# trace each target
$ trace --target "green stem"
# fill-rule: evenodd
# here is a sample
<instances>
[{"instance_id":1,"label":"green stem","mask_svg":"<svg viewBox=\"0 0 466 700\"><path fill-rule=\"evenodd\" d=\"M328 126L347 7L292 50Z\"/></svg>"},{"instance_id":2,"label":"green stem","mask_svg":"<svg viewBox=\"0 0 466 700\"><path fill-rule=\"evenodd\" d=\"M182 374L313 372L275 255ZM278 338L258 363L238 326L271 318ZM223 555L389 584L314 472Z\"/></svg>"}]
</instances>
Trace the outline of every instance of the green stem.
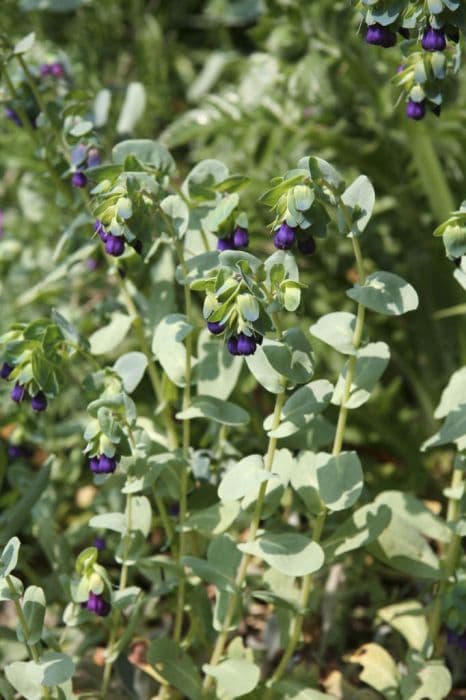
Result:
<instances>
[{"instance_id":1,"label":"green stem","mask_svg":"<svg viewBox=\"0 0 466 700\"><path fill-rule=\"evenodd\" d=\"M429 201L432 210L438 222L445 221L456 208L454 200L433 144L433 134L429 133L425 124L417 124L407 123L409 144L415 165L425 193Z\"/></svg>"},{"instance_id":2,"label":"green stem","mask_svg":"<svg viewBox=\"0 0 466 700\"><path fill-rule=\"evenodd\" d=\"M313 584L313 574L308 574L303 579L299 603L300 611L293 621L288 642L283 655L268 684L269 687L278 682L286 671L290 660L299 642ZM340 406L336 430L332 450L332 455L337 456L341 453L347 423L348 409L346 405L349 400L356 367L356 356L352 355L348 362L344 388ZM356 322L352 341L354 348L358 349L361 344L365 317L365 307L358 303ZM360 245L356 237L351 237L353 249L358 269L359 284L363 285L365 277L363 261ZM315 521L313 532L313 541L318 543L321 538L327 515L326 507L322 503L322 509ZM349 231L352 225L351 218L347 209L339 199Z\"/></svg>"},{"instance_id":3,"label":"green stem","mask_svg":"<svg viewBox=\"0 0 466 700\"><path fill-rule=\"evenodd\" d=\"M19 601L16 596L17 595L16 590L11 578L8 574L5 578L8 587L13 596L13 601L20 626L25 640L29 639L30 635L31 635L27 621ZM26 646L31 657L36 664L40 663L41 655L41 650L39 644L29 644L25 642ZM42 686L42 691L44 698L48 699L51 697L50 690L47 686Z\"/></svg>"},{"instance_id":4,"label":"green stem","mask_svg":"<svg viewBox=\"0 0 466 700\"><path fill-rule=\"evenodd\" d=\"M217 638L209 664L213 666L217 665L223 655L229 632L237 605L241 589L244 584L249 564L252 558L251 554L243 554L239 567L235 581L237 591L231 597L226 611L222 629ZM260 487L247 539L247 543L253 542L259 528L267 486L267 482L263 481ZM274 410L271 429L272 433L279 426L281 417L281 412L286 396L285 392L277 395ZM277 444L277 438L270 436L266 455L264 461L264 470L271 472ZM214 677L206 675L203 687L206 693L212 685Z\"/></svg>"},{"instance_id":5,"label":"green stem","mask_svg":"<svg viewBox=\"0 0 466 700\"><path fill-rule=\"evenodd\" d=\"M180 487L179 514L179 540L177 554L177 563L181 564L186 548L186 534L184 529L187 512L187 496L189 479L188 466L190 451L191 423L190 419L183 419L182 440L182 446L183 456L186 463L181 474ZM192 349L192 334L188 333L186 340L185 385L183 391L182 410L185 411L189 409L191 402L191 380L192 368L191 363ZM177 597L174 627L174 641L179 642L181 638L184 608L186 581L183 575L179 582ZM192 301L189 283L185 280L184 289L185 311L188 322L192 322ZM177 239L174 231L173 238L178 257L186 279L188 271L182 244Z\"/></svg>"},{"instance_id":6,"label":"green stem","mask_svg":"<svg viewBox=\"0 0 466 700\"><path fill-rule=\"evenodd\" d=\"M123 562L120 574L118 591L124 591L128 584L129 566L127 563L131 541L132 517L132 494L127 494L126 499L126 505L127 519L126 532L123 541L123 547L122 558ZM107 646L107 655L112 652L118 636L118 628L120 624L121 616L121 610L117 609L112 616L111 627L109 639ZM112 671L114 660L107 660L105 664L100 693L100 697L105 700L108 692L111 679ZM136 443L131 429L128 425L128 437L133 453L136 451Z\"/></svg>"},{"instance_id":7,"label":"green stem","mask_svg":"<svg viewBox=\"0 0 466 700\"><path fill-rule=\"evenodd\" d=\"M439 651L439 636L442 620L442 609L444 597L451 583L451 578L454 574L461 554L461 536L452 532L451 539L447 547L444 555L441 561L441 570L444 577L438 586L434 599L434 603L429 621L428 636L428 642L429 648L424 649L428 655ZM450 497L448 502L447 517L447 522L450 523L458 519L460 512L460 499ZM455 490L460 489L464 481L464 474L462 470L458 469L453 470L450 489Z\"/></svg>"}]
</instances>

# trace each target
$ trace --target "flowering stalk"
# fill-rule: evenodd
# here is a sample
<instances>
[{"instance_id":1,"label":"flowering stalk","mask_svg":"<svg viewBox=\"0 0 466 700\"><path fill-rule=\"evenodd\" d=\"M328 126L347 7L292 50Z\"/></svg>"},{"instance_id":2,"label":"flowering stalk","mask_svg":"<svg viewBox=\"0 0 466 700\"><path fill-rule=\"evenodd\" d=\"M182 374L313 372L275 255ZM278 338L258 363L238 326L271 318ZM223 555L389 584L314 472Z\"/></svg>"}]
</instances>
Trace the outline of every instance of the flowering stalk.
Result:
<instances>
[{"instance_id":1,"label":"flowering stalk","mask_svg":"<svg viewBox=\"0 0 466 700\"><path fill-rule=\"evenodd\" d=\"M301 611L294 619L287 646L281 660L269 682L269 686L279 681L285 672L289 662L300 639L313 582L313 574L307 574L303 579L299 604ZM331 454L335 457L341 454L347 421L348 409L346 405L349 400L356 367L356 355L352 355L349 360L345 383L338 416L337 426ZM365 313L365 307L358 303L356 323L352 343L356 350L360 347L363 333ZM352 236L351 240L358 270L358 283L362 286L365 280L363 261L360 245L356 237ZM315 521L312 536L312 541L319 544L327 517L327 510L322 502L322 509ZM352 228L351 214L338 195L337 201L345 219L349 232Z\"/></svg>"},{"instance_id":2,"label":"flowering stalk","mask_svg":"<svg viewBox=\"0 0 466 700\"><path fill-rule=\"evenodd\" d=\"M239 594L244 583L252 555L243 553L235 580L237 591L231 596L225 616L222 630L218 636L209 663L210 667L218 664L223 654L228 637L229 631L238 602ZM260 487L246 543L253 543L259 527L268 482L264 481ZM280 423L282 409L287 394L282 391L276 398L271 428L272 432L277 429ZM272 471L273 464L278 438L270 437L264 463L264 469L268 472ZM203 688L206 693L212 685L214 678L210 675L206 675L204 681Z\"/></svg>"},{"instance_id":3,"label":"flowering stalk","mask_svg":"<svg viewBox=\"0 0 466 700\"><path fill-rule=\"evenodd\" d=\"M127 586L129 569L127 562L130 544L130 535L132 523L132 514L131 510L132 500L132 493L126 494L126 509L127 517L126 532L123 543L122 564L120 575L118 591L123 592ZM107 656L112 653L112 649L118 637L118 629L121 618L121 610L117 609L113 614L112 618L110 635L107 646ZM105 664L100 694L103 700L107 697L113 665L113 659L107 659ZM136 452L136 443L131 429L128 425L128 436L133 454Z\"/></svg>"},{"instance_id":4,"label":"flowering stalk","mask_svg":"<svg viewBox=\"0 0 466 700\"><path fill-rule=\"evenodd\" d=\"M431 647L425 651L428 653L440 653L439 644L439 636L442 620L442 608L445 595L450 584L451 578L453 576L458 565L461 554L461 535L456 533L452 533L451 539L441 560L441 568L443 575L442 579L435 594L433 608L430 615L428 633L428 641L425 643ZM461 513L460 506L460 499L451 495L448 501L447 515L446 519L447 523L452 523L458 519ZM451 492L461 491L464 483L464 472L460 469L455 468L453 471L450 488Z\"/></svg>"}]
</instances>

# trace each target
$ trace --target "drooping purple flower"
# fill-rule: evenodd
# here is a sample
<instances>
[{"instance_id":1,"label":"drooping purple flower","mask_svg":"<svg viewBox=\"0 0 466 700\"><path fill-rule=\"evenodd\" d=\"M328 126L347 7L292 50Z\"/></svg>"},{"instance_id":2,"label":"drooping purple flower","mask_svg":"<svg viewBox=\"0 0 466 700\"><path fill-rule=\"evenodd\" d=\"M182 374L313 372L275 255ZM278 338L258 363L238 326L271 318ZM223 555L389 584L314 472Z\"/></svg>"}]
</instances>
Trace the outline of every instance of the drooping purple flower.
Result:
<instances>
[{"instance_id":1,"label":"drooping purple flower","mask_svg":"<svg viewBox=\"0 0 466 700\"><path fill-rule=\"evenodd\" d=\"M100 460L99 456L94 456L89 459L88 464L89 468L92 472L97 474L100 473Z\"/></svg>"},{"instance_id":2,"label":"drooping purple flower","mask_svg":"<svg viewBox=\"0 0 466 700\"><path fill-rule=\"evenodd\" d=\"M105 474L112 473L116 470L117 462L115 458L110 458L103 454L90 457L88 464L91 471L96 474Z\"/></svg>"},{"instance_id":3,"label":"drooping purple flower","mask_svg":"<svg viewBox=\"0 0 466 700\"><path fill-rule=\"evenodd\" d=\"M12 108L7 106L4 110L5 117L16 124L17 126L22 127L22 121L17 112Z\"/></svg>"},{"instance_id":4,"label":"drooping purple flower","mask_svg":"<svg viewBox=\"0 0 466 700\"><path fill-rule=\"evenodd\" d=\"M207 321L207 327L210 333L217 335L222 334L225 329L225 325L220 322L214 322L216 321L211 322Z\"/></svg>"},{"instance_id":5,"label":"drooping purple flower","mask_svg":"<svg viewBox=\"0 0 466 700\"><path fill-rule=\"evenodd\" d=\"M233 234L232 241L233 239L233 245L235 249L247 248L249 241L249 235L247 230L241 227L237 227Z\"/></svg>"},{"instance_id":6,"label":"drooping purple flower","mask_svg":"<svg viewBox=\"0 0 466 700\"><path fill-rule=\"evenodd\" d=\"M425 101L417 102L411 99L409 99L407 103L406 110L406 115L409 119L416 120L422 120L426 113L426 105Z\"/></svg>"},{"instance_id":7,"label":"drooping purple flower","mask_svg":"<svg viewBox=\"0 0 466 700\"><path fill-rule=\"evenodd\" d=\"M72 174L71 181L72 185L77 188L84 188L87 184L88 180L87 177L84 172L77 170Z\"/></svg>"},{"instance_id":8,"label":"drooping purple flower","mask_svg":"<svg viewBox=\"0 0 466 700\"><path fill-rule=\"evenodd\" d=\"M238 349L238 340L236 336L232 336L228 339L227 344L227 348L230 353L230 354L235 355L235 356L239 354Z\"/></svg>"},{"instance_id":9,"label":"drooping purple flower","mask_svg":"<svg viewBox=\"0 0 466 700\"><path fill-rule=\"evenodd\" d=\"M390 48L396 44L396 35L387 27L382 26L378 22L369 26L368 27L365 38L367 44L381 46L385 48Z\"/></svg>"},{"instance_id":10,"label":"drooping purple flower","mask_svg":"<svg viewBox=\"0 0 466 700\"><path fill-rule=\"evenodd\" d=\"M445 32L443 28L439 29L430 26L425 29L421 42L422 48L426 51L430 52L441 51L445 50L447 44L446 41Z\"/></svg>"},{"instance_id":11,"label":"drooping purple flower","mask_svg":"<svg viewBox=\"0 0 466 700\"><path fill-rule=\"evenodd\" d=\"M52 75L56 78L63 78L65 75L65 69L63 63L57 61L50 64L50 74Z\"/></svg>"},{"instance_id":12,"label":"drooping purple flower","mask_svg":"<svg viewBox=\"0 0 466 700\"><path fill-rule=\"evenodd\" d=\"M31 406L34 411L39 412L46 410L48 404L46 396L41 390L36 395L31 398Z\"/></svg>"},{"instance_id":13,"label":"drooping purple flower","mask_svg":"<svg viewBox=\"0 0 466 700\"><path fill-rule=\"evenodd\" d=\"M97 148L93 147L91 147L88 152L87 157L87 167L90 168L99 166L101 164L101 160L99 152Z\"/></svg>"},{"instance_id":14,"label":"drooping purple flower","mask_svg":"<svg viewBox=\"0 0 466 700\"><path fill-rule=\"evenodd\" d=\"M25 395L25 387L19 383L17 382L11 391L10 395L12 400L18 403L20 402L24 399Z\"/></svg>"},{"instance_id":15,"label":"drooping purple flower","mask_svg":"<svg viewBox=\"0 0 466 700\"><path fill-rule=\"evenodd\" d=\"M13 366L6 362L4 362L0 370L0 377L3 379L7 380L9 377L14 368Z\"/></svg>"},{"instance_id":16,"label":"drooping purple flower","mask_svg":"<svg viewBox=\"0 0 466 700\"><path fill-rule=\"evenodd\" d=\"M289 226L284 222L283 222L274 237L274 243L275 247L279 249L284 250L290 249L293 245L296 238L295 229Z\"/></svg>"},{"instance_id":17,"label":"drooping purple flower","mask_svg":"<svg viewBox=\"0 0 466 700\"><path fill-rule=\"evenodd\" d=\"M112 473L116 470L117 462L114 457L108 457L104 454L101 454L99 460L99 473L107 474Z\"/></svg>"},{"instance_id":18,"label":"drooping purple flower","mask_svg":"<svg viewBox=\"0 0 466 700\"><path fill-rule=\"evenodd\" d=\"M92 592L89 592L89 597L86 605L85 606L89 611L94 613L99 616L104 617L108 615L111 609L110 602L106 601L102 594L96 594Z\"/></svg>"},{"instance_id":19,"label":"drooping purple flower","mask_svg":"<svg viewBox=\"0 0 466 700\"><path fill-rule=\"evenodd\" d=\"M123 254L125 246L125 241L123 236L116 236L108 232L105 242L105 249L108 254L117 257L121 256Z\"/></svg>"},{"instance_id":20,"label":"drooping purple flower","mask_svg":"<svg viewBox=\"0 0 466 700\"><path fill-rule=\"evenodd\" d=\"M256 342L253 336L248 336L245 334L241 333L238 335L237 346L237 355L247 356L252 355L256 352Z\"/></svg>"},{"instance_id":21,"label":"drooping purple flower","mask_svg":"<svg viewBox=\"0 0 466 700\"><path fill-rule=\"evenodd\" d=\"M106 545L106 541L104 537L102 537L96 536L93 542L93 546L100 551L104 550Z\"/></svg>"},{"instance_id":22,"label":"drooping purple flower","mask_svg":"<svg viewBox=\"0 0 466 700\"><path fill-rule=\"evenodd\" d=\"M314 237L311 235L303 239L298 239L298 247L299 251L305 255L314 255L316 248L316 243Z\"/></svg>"},{"instance_id":23,"label":"drooping purple flower","mask_svg":"<svg viewBox=\"0 0 466 700\"><path fill-rule=\"evenodd\" d=\"M217 250L221 251L233 250L234 248L233 238L232 236L228 236L228 237L218 239L217 246Z\"/></svg>"}]
</instances>

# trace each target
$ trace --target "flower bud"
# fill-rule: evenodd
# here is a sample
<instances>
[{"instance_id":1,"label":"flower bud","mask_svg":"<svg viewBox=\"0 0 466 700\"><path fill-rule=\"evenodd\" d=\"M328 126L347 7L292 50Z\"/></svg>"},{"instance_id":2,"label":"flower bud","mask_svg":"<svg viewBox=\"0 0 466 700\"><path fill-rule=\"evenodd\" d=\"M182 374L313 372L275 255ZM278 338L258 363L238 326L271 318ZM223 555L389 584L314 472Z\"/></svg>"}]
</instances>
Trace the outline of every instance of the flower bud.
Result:
<instances>
[{"instance_id":1,"label":"flower bud","mask_svg":"<svg viewBox=\"0 0 466 700\"><path fill-rule=\"evenodd\" d=\"M233 245L235 249L246 248L249 242L249 235L247 230L241 227L237 227L233 234L232 241L233 241Z\"/></svg>"},{"instance_id":2,"label":"flower bud","mask_svg":"<svg viewBox=\"0 0 466 700\"><path fill-rule=\"evenodd\" d=\"M116 236L112 234L108 233L106 237L105 244L105 249L108 254L117 257L121 256L123 254L125 246L125 240L123 236Z\"/></svg>"},{"instance_id":3,"label":"flower bud","mask_svg":"<svg viewBox=\"0 0 466 700\"><path fill-rule=\"evenodd\" d=\"M446 46L446 41L445 32L443 28L439 29L433 27L429 27L425 29L421 42L422 48L426 51L432 52L445 50Z\"/></svg>"},{"instance_id":4,"label":"flower bud","mask_svg":"<svg viewBox=\"0 0 466 700\"><path fill-rule=\"evenodd\" d=\"M36 395L31 398L31 406L34 411L39 412L46 410L48 404L46 396L41 390Z\"/></svg>"},{"instance_id":5,"label":"flower bud","mask_svg":"<svg viewBox=\"0 0 466 700\"><path fill-rule=\"evenodd\" d=\"M239 355L238 348L238 340L236 336L232 336L228 339L227 344L227 348L230 353L230 354L235 355L233 356Z\"/></svg>"},{"instance_id":6,"label":"flower bud","mask_svg":"<svg viewBox=\"0 0 466 700\"><path fill-rule=\"evenodd\" d=\"M390 48L396 44L396 35L387 27L383 26L378 23L369 26L366 33L365 40L367 44L381 46L385 48Z\"/></svg>"},{"instance_id":7,"label":"flower bud","mask_svg":"<svg viewBox=\"0 0 466 700\"><path fill-rule=\"evenodd\" d=\"M293 245L296 237L295 229L287 225L286 222L283 222L274 237L274 243L275 247L279 249L284 250L290 249Z\"/></svg>"},{"instance_id":8,"label":"flower bud","mask_svg":"<svg viewBox=\"0 0 466 700\"><path fill-rule=\"evenodd\" d=\"M0 377L3 379L7 380L9 377L14 368L13 366L6 362L4 362L0 370Z\"/></svg>"},{"instance_id":9,"label":"flower bud","mask_svg":"<svg viewBox=\"0 0 466 700\"><path fill-rule=\"evenodd\" d=\"M109 602L105 600L102 594L96 594L90 591L88 600L85 606L89 611L94 613L99 616L103 617L107 616L110 612L111 606Z\"/></svg>"},{"instance_id":10,"label":"flower bud","mask_svg":"<svg viewBox=\"0 0 466 700\"><path fill-rule=\"evenodd\" d=\"M409 99L407 103L406 110L406 114L408 118L418 121L423 119L425 115L426 111L426 105L425 100L419 102Z\"/></svg>"},{"instance_id":11,"label":"flower bud","mask_svg":"<svg viewBox=\"0 0 466 700\"><path fill-rule=\"evenodd\" d=\"M217 250L222 251L232 250L234 249L233 236L229 236L224 238L220 238L217 243Z\"/></svg>"},{"instance_id":12,"label":"flower bud","mask_svg":"<svg viewBox=\"0 0 466 700\"><path fill-rule=\"evenodd\" d=\"M207 327L210 333L217 335L222 334L225 329L225 325L219 322L211 322L207 321Z\"/></svg>"},{"instance_id":13,"label":"flower bud","mask_svg":"<svg viewBox=\"0 0 466 700\"><path fill-rule=\"evenodd\" d=\"M254 338L245 334L241 333L238 335L237 346L237 355L247 356L252 355L256 352L256 342Z\"/></svg>"},{"instance_id":14,"label":"flower bud","mask_svg":"<svg viewBox=\"0 0 466 700\"><path fill-rule=\"evenodd\" d=\"M88 180L87 177L84 172L78 170L73 173L71 178L71 182L74 187L79 188L84 188L87 184Z\"/></svg>"},{"instance_id":15,"label":"flower bud","mask_svg":"<svg viewBox=\"0 0 466 700\"><path fill-rule=\"evenodd\" d=\"M22 401L24 399L25 395L25 387L17 382L11 391L10 395L12 400L18 403Z\"/></svg>"}]
</instances>

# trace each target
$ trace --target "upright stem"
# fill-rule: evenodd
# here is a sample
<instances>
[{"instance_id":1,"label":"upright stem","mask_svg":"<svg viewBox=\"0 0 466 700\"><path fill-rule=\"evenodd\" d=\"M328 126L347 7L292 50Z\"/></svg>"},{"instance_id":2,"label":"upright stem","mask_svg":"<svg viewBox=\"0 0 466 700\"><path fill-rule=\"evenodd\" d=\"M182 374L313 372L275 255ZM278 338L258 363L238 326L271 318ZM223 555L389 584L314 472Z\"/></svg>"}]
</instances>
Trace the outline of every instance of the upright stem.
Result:
<instances>
[{"instance_id":1,"label":"upright stem","mask_svg":"<svg viewBox=\"0 0 466 700\"><path fill-rule=\"evenodd\" d=\"M430 617L428 632L428 643L432 646L425 650L429 655L438 651L439 643L439 635L441 627L443 599L450 584L450 579L453 575L457 566L461 553L461 536L453 532L451 538L441 561L441 570L444 577L438 586L434 599L434 603ZM460 499L450 497L448 502L447 517L447 523L453 522L460 516ZM450 489L455 490L460 489L464 481L464 474L462 470L458 469L453 470Z\"/></svg>"},{"instance_id":2,"label":"upright stem","mask_svg":"<svg viewBox=\"0 0 466 700\"><path fill-rule=\"evenodd\" d=\"M131 540L132 518L132 494L127 494L126 499L126 505L127 519L126 532L123 539L123 554L122 556L123 562L120 574L118 591L124 591L127 586L128 580L129 566L127 562ZM117 639L119 626L121 618L121 610L117 609L113 614L109 639L107 646L107 655L112 652L113 647ZM104 670L100 694L101 698L105 700L107 695L110 683L114 660L106 660ZM128 427L128 437L134 454L136 450L136 444L132 430Z\"/></svg>"},{"instance_id":3,"label":"upright stem","mask_svg":"<svg viewBox=\"0 0 466 700\"><path fill-rule=\"evenodd\" d=\"M225 615L222 631L219 633L209 664L214 666L218 664L223 654L228 637L229 629L231 625L238 602L238 598L246 577L248 567L252 557L250 554L244 553L241 560L235 581L237 592L233 593L230 599ZM256 536L260 523L267 486L267 482L262 482L259 491L255 506L254 512L249 531L247 541L249 543L253 542ZM280 424L281 414L282 409L286 396L285 392L277 395L273 414L271 431L273 432ZM264 461L264 469L270 473L272 469L277 443L277 438L270 436L266 455ZM204 683L204 691L206 691L212 686L213 680L212 676L205 676Z\"/></svg>"},{"instance_id":4,"label":"upright stem","mask_svg":"<svg viewBox=\"0 0 466 700\"><path fill-rule=\"evenodd\" d=\"M299 642L313 584L313 574L308 574L303 579L299 602L300 612L293 621L287 646L277 667L268 684L270 686L280 680L285 672L289 662ZM346 377L332 450L332 456L338 456L341 452L344 439L348 413L347 402L349 400L356 367L356 356L352 355L348 362ZM365 307L358 303L356 322L352 341L355 349L359 348L362 338L365 314ZM357 238L352 237L353 249L358 269L358 282L362 285L365 279L363 260L360 246ZM321 538L327 515L324 503L322 509L315 520L313 532L313 541L318 543ZM349 230L351 230L351 220L349 212L340 201Z\"/></svg>"},{"instance_id":5,"label":"upright stem","mask_svg":"<svg viewBox=\"0 0 466 700\"><path fill-rule=\"evenodd\" d=\"M16 597L16 590L11 578L8 574L5 578L8 587L13 596L13 601L20 626L25 640L29 639L30 635L29 625L28 624L23 611L21 605ZM36 644L30 644L26 642L26 646L32 659L33 659L35 663L40 663L41 651L40 646ZM51 697L49 688L46 686L42 686L44 698L48 699Z\"/></svg>"},{"instance_id":6,"label":"upright stem","mask_svg":"<svg viewBox=\"0 0 466 700\"><path fill-rule=\"evenodd\" d=\"M179 511L179 540L177 552L177 563L180 565L185 554L186 542L185 523L187 512L187 497L189 472L188 465L190 454L191 419L183 419L182 440L182 446L183 456L186 463L181 473ZM183 391L182 410L186 411L190 407L191 399L191 382L192 368L191 364L192 348L192 335L190 332L186 338L185 385ZM178 642L181 638L186 584L184 575L179 582L176 607L173 639ZM192 318L192 303L190 285L185 279L184 289L185 313L189 323ZM184 276L187 277L188 271L185 259L183 246L177 239L174 232L173 237L179 260L182 267Z\"/></svg>"}]
</instances>

